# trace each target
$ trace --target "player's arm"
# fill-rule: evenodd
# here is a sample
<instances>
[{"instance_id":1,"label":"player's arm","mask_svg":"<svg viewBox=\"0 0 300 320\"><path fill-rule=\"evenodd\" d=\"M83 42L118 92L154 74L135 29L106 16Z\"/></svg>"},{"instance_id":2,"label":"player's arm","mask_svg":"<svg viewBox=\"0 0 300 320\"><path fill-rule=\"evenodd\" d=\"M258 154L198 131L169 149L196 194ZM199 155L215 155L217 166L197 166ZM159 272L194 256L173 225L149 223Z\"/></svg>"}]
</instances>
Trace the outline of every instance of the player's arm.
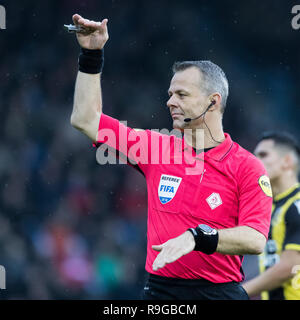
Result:
<instances>
[{"instance_id":1,"label":"player's arm","mask_svg":"<svg viewBox=\"0 0 300 320\"><path fill-rule=\"evenodd\" d=\"M244 289L248 292L249 297L258 295L264 291L270 291L277 288L281 287L284 282L285 282L294 276L293 269L294 266L300 265L300 252L293 250L284 250L280 256L280 261L276 264L268 269L264 272L258 276L243 284Z\"/></svg>"},{"instance_id":2,"label":"player's arm","mask_svg":"<svg viewBox=\"0 0 300 320\"><path fill-rule=\"evenodd\" d=\"M285 214L286 235L284 240L282 253L281 253L279 262L274 265L258 276L244 284L243 285L249 296L254 296L259 294L263 291L269 291L277 288L281 286L285 282L294 276L293 268L300 265L300 212L298 208L295 204L292 204Z\"/></svg>"},{"instance_id":3,"label":"player's arm","mask_svg":"<svg viewBox=\"0 0 300 320\"><path fill-rule=\"evenodd\" d=\"M80 15L77 14L73 15L73 23L80 26L86 30L85 32L77 32L77 39L81 47L85 49L94 50L88 54L93 56L86 57L85 62L88 68L95 68L96 71L92 70L87 72L78 71L75 87L73 109L71 117L71 125L88 136L91 140L96 141L99 123L102 110L102 100L100 80L100 71L97 73L97 59L101 60L100 52L96 50L102 50L108 38L107 23L107 19L105 19L101 22L97 22L82 18Z\"/></svg>"}]
</instances>

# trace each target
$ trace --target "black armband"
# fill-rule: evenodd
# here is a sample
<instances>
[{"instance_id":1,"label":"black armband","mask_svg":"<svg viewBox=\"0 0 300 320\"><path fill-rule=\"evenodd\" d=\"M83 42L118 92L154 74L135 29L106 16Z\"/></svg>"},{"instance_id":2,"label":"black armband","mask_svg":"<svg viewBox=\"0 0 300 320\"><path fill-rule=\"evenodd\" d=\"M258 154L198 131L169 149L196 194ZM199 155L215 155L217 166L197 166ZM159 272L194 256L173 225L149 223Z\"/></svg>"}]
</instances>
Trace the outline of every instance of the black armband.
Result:
<instances>
[{"instance_id":1,"label":"black armband","mask_svg":"<svg viewBox=\"0 0 300 320\"><path fill-rule=\"evenodd\" d=\"M195 241L195 246L194 251L200 251L206 254L211 254L215 252L217 248L219 238L218 231L204 224L200 224L195 228L189 228L188 231L189 231L193 234Z\"/></svg>"},{"instance_id":2,"label":"black armband","mask_svg":"<svg viewBox=\"0 0 300 320\"><path fill-rule=\"evenodd\" d=\"M103 68L104 62L104 49L100 50L93 50L89 49L81 48L81 50L78 61L79 65L79 71L90 74L96 74L101 73Z\"/></svg>"}]
</instances>

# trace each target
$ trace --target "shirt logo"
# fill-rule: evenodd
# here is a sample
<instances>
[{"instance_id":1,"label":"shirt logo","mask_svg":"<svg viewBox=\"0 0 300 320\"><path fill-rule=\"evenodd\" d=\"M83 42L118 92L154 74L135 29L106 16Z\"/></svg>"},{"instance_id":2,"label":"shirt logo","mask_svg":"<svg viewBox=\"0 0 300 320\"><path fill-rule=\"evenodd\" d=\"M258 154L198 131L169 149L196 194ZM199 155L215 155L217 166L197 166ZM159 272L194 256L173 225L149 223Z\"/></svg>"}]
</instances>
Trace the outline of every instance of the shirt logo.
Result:
<instances>
[{"instance_id":1,"label":"shirt logo","mask_svg":"<svg viewBox=\"0 0 300 320\"><path fill-rule=\"evenodd\" d=\"M268 197L272 197L272 191L270 181L268 177L269 176L263 175L259 178L258 182L262 190Z\"/></svg>"},{"instance_id":2,"label":"shirt logo","mask_svg":"<svg viewBox=\"0 0 300 320\"><path fill-rule=\"evenodd\" d=\"M175 196L180 184L182 180L182 178L174 176L162 174L160 180L159 186L158 189L158 193L159 199L162 204L165 204L171 201Z\"/></svg>"},{"instance_id":3,"label":"shirt logo","mask_svg":"<svg viewBox=\"0 0 300 320\"><path fill-rule=\"evenodd\" d=\"M220 193L212 193L206 200L211 209L213 210L222 204L222 200L219 194Z\"/></svg>"}]
</instances>

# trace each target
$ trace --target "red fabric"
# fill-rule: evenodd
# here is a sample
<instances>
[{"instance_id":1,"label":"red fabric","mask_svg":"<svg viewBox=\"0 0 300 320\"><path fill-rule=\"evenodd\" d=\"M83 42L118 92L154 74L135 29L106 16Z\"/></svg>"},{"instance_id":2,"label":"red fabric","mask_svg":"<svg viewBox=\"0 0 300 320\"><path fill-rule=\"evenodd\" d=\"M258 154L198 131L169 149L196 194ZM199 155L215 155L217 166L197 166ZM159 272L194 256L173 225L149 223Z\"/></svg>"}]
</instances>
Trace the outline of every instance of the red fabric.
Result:
<instances>
[{"instance_id":1,"label":"red fabric","mask_svg":"<svg viewBox=\"0 0 300 320\"><path fill-rule=\"evenodd\" d=\"M271 215L272 199L264 193L258 182L259 178L266 173L262 163L253 155L231 140L230 135L225 133L226 139L221 144L207 152L196 155L192 148L186 144L183 139L158 133L149 130L137 131L122 124L117 120L102 113L99 126L98 142L107 144L133 159L146 178L148 193L148 218L146 270L150 273L162 276L177 278L203 278L216 283L243 280L243 274L241 270L242 257L215 253L211 255L193 251L174 262L157 271L153 271L152 265L158 253L150 247L155 244L160 244L183 233L188 229L202 223L218 229L235 227L243 225L251 227L257 230L267 237L269 229ZM168 157L163 158L166 154L170 154L170 163L165 163ZM128 136L130 141L124 142Z\"/></svg>"}]
</instances>

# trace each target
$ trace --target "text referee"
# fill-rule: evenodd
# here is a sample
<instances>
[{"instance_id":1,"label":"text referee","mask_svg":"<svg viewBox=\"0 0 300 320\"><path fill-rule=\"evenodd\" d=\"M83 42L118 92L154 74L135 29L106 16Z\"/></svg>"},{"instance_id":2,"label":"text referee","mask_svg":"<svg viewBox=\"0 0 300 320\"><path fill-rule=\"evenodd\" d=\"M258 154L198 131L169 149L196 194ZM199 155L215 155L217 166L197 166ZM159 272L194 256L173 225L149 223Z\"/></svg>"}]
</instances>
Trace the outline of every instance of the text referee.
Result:
<instances>
[{"instance_id":1,"label":"text referee","mask_svg":"<svg viewBox=\"0 0 300 320\"><path fill-rule=\"evenodd\" d=\"M148 192L148 218L146 270L149 274L143 293L143 299L249 299L240 283L243 279L242 262L244 254L260 254L264 248L269 229L272 201L271 187L263 165L256 157L231 140L230 135L223 132L222 119L228 93L228 83L224 72L216 65L209 61L180 62L173 65L174 74L168 91L169 97L167 104L173 119L173 127L185 133L183 139L174 135L170 136L147 130L135 130L102 113L102 102L100 80L103 63L103 48L108 38L107 19L100 22L90 21L76 14L72 17L74 24L78 27L77 38L81 48L79 59L79 70L76 82L71 124L99 145L104 143L134 162L133 166L146 177ZM161 159L169 151L169 162ZM198 139L204 131L204 139ZM160 150L158 154L152 151Z\"/></svg>"}]
</instances>

